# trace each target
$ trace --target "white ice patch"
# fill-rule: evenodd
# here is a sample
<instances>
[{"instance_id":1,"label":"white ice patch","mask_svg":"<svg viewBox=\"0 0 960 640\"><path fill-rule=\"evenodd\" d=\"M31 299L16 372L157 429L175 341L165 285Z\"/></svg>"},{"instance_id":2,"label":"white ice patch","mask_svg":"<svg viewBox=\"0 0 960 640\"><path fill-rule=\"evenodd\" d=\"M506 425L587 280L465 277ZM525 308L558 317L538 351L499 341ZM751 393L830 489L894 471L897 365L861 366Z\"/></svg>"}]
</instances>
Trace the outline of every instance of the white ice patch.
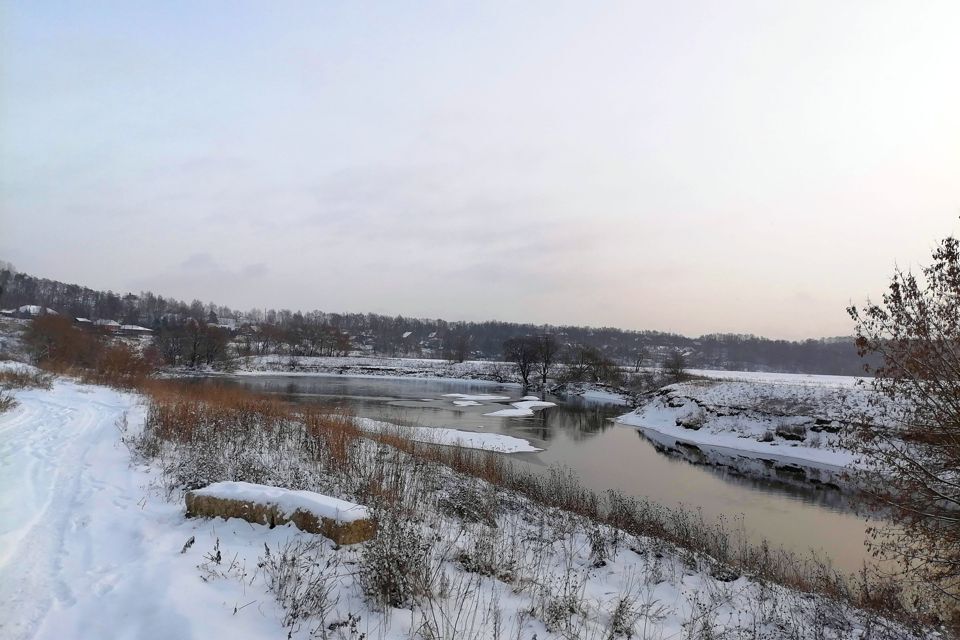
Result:
<instances>
[{"instance_id":1,"label":"white ice patch","mask_svg":"<svg viewBox=\"0 0 960 640\"><path fill-rule=\"evenodd\" d=\"M491 401L499 401L510 400L509 396L482 394L478 394L474 395L468 394L450 393L452 394L444 394L444 397L458 398L460 400L470 400L478 402Z\"/></svg>"},{"instance_id":2,"label":"white ice patch","mask_svg":"<svg viewBox=\"0 0 960 640\"><path fill-rule=\"evenodd\" d=\"M357 424L363 430L373 432L388 432L396 431L414 441L442 445L493 451L504 453L532 452L542 450L533 446L526 440L502 434L492 433L480 433L443 427L427 427L403 426L366 418L356 418Z\"/></svg>"},{"instance_id":3,"label":"white ice patch","mask_svg":"<svg viewBox=\"0 0 960 640\"><path fill-rule=\"evenodd\" d=\"M484 414L485 416L504 417L526 417L534 415L534 412L544 409L556 406L554 402L546 402L538 400L524 400L511 403L514 409L504 409Z\"/></svg>"}]
</instances>

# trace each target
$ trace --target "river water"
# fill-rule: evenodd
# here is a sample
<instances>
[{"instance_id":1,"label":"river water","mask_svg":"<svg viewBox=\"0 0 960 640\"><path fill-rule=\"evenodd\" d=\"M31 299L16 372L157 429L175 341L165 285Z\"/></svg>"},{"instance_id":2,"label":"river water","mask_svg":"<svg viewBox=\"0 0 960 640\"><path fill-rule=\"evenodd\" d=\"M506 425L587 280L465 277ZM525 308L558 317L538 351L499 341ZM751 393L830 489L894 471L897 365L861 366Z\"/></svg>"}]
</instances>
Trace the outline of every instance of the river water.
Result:
<instances>
[{"instance_id":1,"label":"river water","mask_svg":"<svg viewBox=\"0 0 960 640\"><path fill-rule=\"evenodd\" d=\"M814 485L797 478L796 473L771 472L768 477L745 476L737 471L745 461L675 445L674 440L612 422L615 417L628 411L625 407L544 396L558 405L527 417L497 417L483 415L510 405L486 401L479 406L459 407L444 393L503 395L515 400L522 396L519 386L455 380L372 378L333 376L276 376L220 377L207 380L211 383L243 386L257 391L281 395L296 402L346 406L356 415L406 425L441 427L506 434L526 439L543 451L509 455L516 462L540 469L559 464L575 471L584 485L598 491L613 489L664 504L702 510L705 519L740 517L747 536L756 543L765 538L775 545L803 554L812 550L846 572L856 571L870 558L864 546L867 522L854 513L857 500L828 485Z\"/></svg>"}]
</instances>

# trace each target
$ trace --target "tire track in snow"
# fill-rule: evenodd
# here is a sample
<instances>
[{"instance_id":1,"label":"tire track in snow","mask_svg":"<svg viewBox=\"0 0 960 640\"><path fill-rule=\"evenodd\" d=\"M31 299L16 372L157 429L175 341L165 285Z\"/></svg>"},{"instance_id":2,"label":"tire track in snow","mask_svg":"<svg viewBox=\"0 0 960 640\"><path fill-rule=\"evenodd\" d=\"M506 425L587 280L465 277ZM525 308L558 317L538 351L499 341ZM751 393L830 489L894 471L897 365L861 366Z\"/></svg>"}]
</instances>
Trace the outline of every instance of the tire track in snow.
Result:
<instances>
[{"instance_id":1,"label":"tire track in snow","mask_svg":"<svg viewBox=\"0 0 960 640\"><path fill-rule=\"evenodd\" d=\"M52 606L69 607L76 601L71 589L61 578L66 537L75 531L74 513L77 509L88 452L101 437L113 435L115 420L129 407L95 402L77 384L59 383L56 395L39 389L16 393L20 406L8 416L0 415L0 519L4 527L0 532L3 548L0 552L0 635L11 640L32 637Z\"/></svg>"}]
</instances>

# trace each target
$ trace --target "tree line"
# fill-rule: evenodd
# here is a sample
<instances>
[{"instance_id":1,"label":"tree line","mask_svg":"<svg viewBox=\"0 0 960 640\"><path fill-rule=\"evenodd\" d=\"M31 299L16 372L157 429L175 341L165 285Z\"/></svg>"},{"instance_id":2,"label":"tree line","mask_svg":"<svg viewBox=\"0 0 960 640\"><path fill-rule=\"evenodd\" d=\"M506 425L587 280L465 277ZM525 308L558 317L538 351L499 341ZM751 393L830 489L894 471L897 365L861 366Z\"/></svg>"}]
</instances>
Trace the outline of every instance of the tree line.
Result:
<instances>
[{"instance_id":1,"label":"tree line","mask_svg":"<svg viewBox=\"0 0 960 640\"><path fill-rule=\"evenodd\" d=\"M211 302L187 302L146 291L137 294L102 291L18 272L8 263L0 263L0 308L13 308L30 303L45 306L72 317L116 320L124 324L137 324L161 333L189 333L188 321L214 326L226 322L249 327L240 347L251 355L280 351L297 355L331 355L353 351L382 356L444 357L453 360L504 358L504 344L511 339L550 334L566 349L589 348L597 355L622 366L656 365L676 350L683 353L689 367L849 375L862 374L863 366L852 338L812 339L801 341L772 340L752 335L710 334L694 338L666 332L625 330L609 327L559 326L495 321L461 322L366 313L331 313L318 310L304 312L285 309L253 309L241 311Z\"/></svg>"}]
</instances>

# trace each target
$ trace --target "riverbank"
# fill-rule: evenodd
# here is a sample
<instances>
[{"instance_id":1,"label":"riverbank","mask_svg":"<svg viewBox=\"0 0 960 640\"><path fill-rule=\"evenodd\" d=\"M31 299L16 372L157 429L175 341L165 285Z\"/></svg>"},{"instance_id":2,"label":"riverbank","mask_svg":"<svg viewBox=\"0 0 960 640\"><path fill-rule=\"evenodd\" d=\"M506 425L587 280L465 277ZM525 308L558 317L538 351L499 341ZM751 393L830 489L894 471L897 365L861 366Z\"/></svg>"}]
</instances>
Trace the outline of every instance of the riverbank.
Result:
<instances>
[{"instance_id":1,"label":"riverbank","mask_svg":"<svg viewBox=\"0 0 960 640\"><path fill-rule=\"evenodd\" d=\"M508 473L494 458L454 448L423 449L397 440L402 447L364 438L339 440L332 431L310 446L271 400L251 406L241 395L211 408L210 422L197 410L187 432L163 429L163 409L194 401L181 392L163 395L155 410L147 397L57 378L50 389L15 390L17 407L0 415L4 481L0 485L0 524L4 552L0 560L0 630L9 638L102 637L254 638L279 636L348 638L471 637L607 637L613 635L659 637L757 633L799 638L826 630L828 637L857 637L879 619L836 597L815 596L770 584L767 572L801 572L800 564L775 569L771 562L794 562L787 556L744 556L748 549L729 544L725 530L619 497L601 520L588 515L599 508L572 478L559 471L541 479ZM183 490L203 477L205 482L243 479L325 494L371 506L380 519L380 533L372 542L339 547L286 525L274 528L235 520L186 519L182 503ZM450 465L472 469L496 482L453 470ZM683 530L668 529L666 522L685 522ZM907 630L895 625L891 629L901 638Z\"/></svg>"},{"instance_id":2,"label":"riverbank","mask_svg":"<svg viewBox=\"0 0 960 640\"><path fill-rule=\"evenodd\" d=\"M377 377L472 380L504 383L520 383L512 363L492 361L476 361L454 362L446 360L401 357L351 356L290 356L269 355L236 358L230 372L237 375L339 375L357 377L371 376Z\"/></svg>"},{"instance_id":3,"label":"riverbank","mask_svg":"<svg viewBox=\"0 0 960 640\"><path fill-rule=\"evenodd\" d=\"M856 455L843 446L842 430L871 411L869 388L857 384L857 379L820 376L813 380L800 376L790 377L780 374L776 376L718 380L699 380L670 385L659 390L646 404L616 419L619 424L651 430L685 443L710 447L726 452L788 464L799 464L840 472L855 463Z\"/></svg>"}]
</instances>

